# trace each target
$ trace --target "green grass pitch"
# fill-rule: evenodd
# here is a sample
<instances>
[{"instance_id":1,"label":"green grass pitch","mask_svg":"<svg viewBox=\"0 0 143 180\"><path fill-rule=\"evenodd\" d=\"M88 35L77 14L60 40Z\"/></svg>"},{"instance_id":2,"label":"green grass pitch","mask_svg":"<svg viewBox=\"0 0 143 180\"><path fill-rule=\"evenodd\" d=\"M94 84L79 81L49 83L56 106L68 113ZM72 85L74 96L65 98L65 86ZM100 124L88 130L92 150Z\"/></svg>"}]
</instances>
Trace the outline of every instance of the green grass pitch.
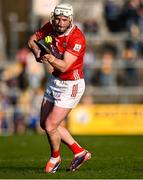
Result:
<instances>
[{"instance_id":1,"label":"green grass pitch","mask_svg":"<svg viewBox=\"0 0 143 180\"><path fill-rule=\"evenodd\" d=\"M64 179L113 179L111 178L118 179L136 179L143 178L143 136L75 136L76 139L86 148L92 153L92 158L81 167L75 172L66 172L66 169L70 163L72 158L72 154L64 144L61 147L62 162L58 171L54 174L44 174L44 166L50 155L48 143L46 143L46 136L32 134L30 135L0 136L0 179Z\"/></svg>"}]
</instances>

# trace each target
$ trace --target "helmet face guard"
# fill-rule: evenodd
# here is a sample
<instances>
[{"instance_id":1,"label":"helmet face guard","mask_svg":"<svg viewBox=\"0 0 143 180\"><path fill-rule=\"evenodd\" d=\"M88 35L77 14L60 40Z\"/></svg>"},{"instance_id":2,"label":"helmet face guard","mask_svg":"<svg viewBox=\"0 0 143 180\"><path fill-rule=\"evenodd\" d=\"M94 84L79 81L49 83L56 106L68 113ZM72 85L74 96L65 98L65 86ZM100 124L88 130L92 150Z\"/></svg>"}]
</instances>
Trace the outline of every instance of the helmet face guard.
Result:
<instances>
[{"instance_id":1,"label":"helmet face guard","mask_svg":"<svg viewBox=\"0 0 143 180\"><path fill-rule=\"evenodd\" d=\"M68 17L73 17L73 9L71 5L69 4L60 4L56 6L53 13L54 16L61 16L59 15L63 16Z\"/></svg>"},{"instance_id":2,"label":"helmet face guard","mask_svg":"<svg viewBox=\"0 0 143 180\"><path fill-rule=\"evenodd\" d=\"M72 16L72 14L70 10L66 9L64 9L56 8L54 12L54 15L57 16L62 15L67 17Z\"/></svg>"}]
</instances>

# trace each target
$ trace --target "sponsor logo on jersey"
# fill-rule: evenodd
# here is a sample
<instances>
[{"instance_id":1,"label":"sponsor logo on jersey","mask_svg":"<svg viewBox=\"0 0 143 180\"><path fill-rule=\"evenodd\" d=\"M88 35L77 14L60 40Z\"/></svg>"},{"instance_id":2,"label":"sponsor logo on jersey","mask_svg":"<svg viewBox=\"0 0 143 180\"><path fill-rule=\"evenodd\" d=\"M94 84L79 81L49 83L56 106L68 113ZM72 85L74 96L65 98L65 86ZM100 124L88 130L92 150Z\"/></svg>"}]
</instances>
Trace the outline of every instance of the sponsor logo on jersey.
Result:
<instances>
[{"instance_id":1,"label":"sponsor logo on jersey","mask_svg":"<svg viewBox=\"0 0 143 180\"><path fill-rule=\"evenodd\" d=\"M75 44L74 48L72 49L75 51L79 52L82 46L80 45L82 44Z\"/></svg>"}]
</instances>

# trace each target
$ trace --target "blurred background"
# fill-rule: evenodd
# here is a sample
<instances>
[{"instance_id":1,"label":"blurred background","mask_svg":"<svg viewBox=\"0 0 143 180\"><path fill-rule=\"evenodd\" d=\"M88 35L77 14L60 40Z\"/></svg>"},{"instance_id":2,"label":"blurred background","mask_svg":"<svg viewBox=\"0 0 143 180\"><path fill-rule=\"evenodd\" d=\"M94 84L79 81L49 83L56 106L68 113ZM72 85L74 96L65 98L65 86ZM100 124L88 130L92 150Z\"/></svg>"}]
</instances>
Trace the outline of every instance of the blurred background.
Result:
<instances>
[{"instance_id":1,"label":"blurred background","mask_svg":"<svg viewBox=\"0 0 143 180\"><path fill-rule=\"evenodd\" d=\"M0 135L7 135L17 133L26 133L28 132L43 133L39 126L39 119L40 105L42 100L43 94L50 72L50 66L46 66L41 64L36 63L33 56L27 47L27 43L30 36L33 33L50 19L50 15L56 4L63 2L72 3L74 10L74 22L85 34L87 42L87 47L84 59L84 69L86 84L86 91L79 105L70 115L66 121L66 125L73 134L143 134L143 44L143 0L73 0L71 1L63 0L0 0Z\"/></svg>"}]
</instances>

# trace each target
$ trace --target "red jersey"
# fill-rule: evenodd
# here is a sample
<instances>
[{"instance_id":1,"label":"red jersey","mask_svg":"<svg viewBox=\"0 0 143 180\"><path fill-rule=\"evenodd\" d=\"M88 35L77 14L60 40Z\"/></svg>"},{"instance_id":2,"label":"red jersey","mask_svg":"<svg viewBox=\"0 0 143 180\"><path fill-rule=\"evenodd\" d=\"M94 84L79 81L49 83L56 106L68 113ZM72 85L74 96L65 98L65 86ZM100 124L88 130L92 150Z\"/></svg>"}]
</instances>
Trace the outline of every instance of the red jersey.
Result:
<instances>
[{"instance_id":1,"label":"red jersey","mask_svg":"<svg viewBox=\"0 0 143 180\"><path fill-rule=\"evenodd\" d=\"M85 51L86 43L85 38L83 34L78 27L74 25L65 33L61 35L57 36L50 22L49 22L46 24L40 29L36 32L36 37L37 35L38 40L42 39L49 35L50 37L51 35L54 40L60 54L64 54L65 52L66 51L76 56L77 56L77 58L75 62L65 71L67 72L61 72L55 68L54 67L53 75L63 80L72 80L79 79L83 78L83 59ZM53 44L53 41L52 42Z\"/></svg>"}]
</instances>

